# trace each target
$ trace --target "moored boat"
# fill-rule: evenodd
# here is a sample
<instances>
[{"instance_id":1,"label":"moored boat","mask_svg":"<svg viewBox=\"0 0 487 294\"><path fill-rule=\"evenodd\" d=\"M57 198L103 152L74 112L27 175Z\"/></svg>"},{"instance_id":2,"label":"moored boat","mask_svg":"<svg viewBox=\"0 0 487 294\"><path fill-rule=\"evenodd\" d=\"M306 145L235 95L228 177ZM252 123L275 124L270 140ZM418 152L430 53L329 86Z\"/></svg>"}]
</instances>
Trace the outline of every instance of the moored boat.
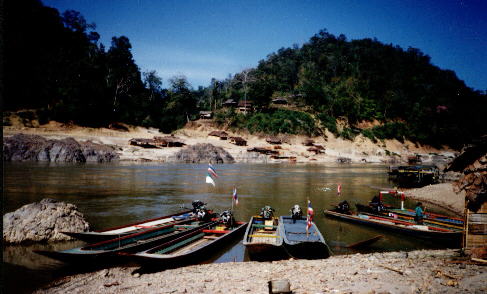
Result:
<instances>
[{"instance_id":1,"label":"moored boat","mask_svg":"<svg viewBox=\"0 0 487 294\"><path fill-rule=\"evenodd\" d=\"M181 212L169 215L124 225L96 231L82 232L62 232L62 233L77 239L90 243L94 243L117 238L155 228L175 224L182 220L191 219L195 219L199 216L201 219L201 214L205 214L212 215L211 211L206 209L206 204L199 200L196 200L192 202L193 209L182 211Z\"/></svg>"},{"instance_id":2,"label":"moored boat","mask_svg":"<svg viewBox=\"0 0 487 294\"><path fill-rule=\"evenodd\" d=\"M334 217L343 220L357 223L388 230L416 237L430 240L441 244L442 245L455 246L455 247L459 245L461 240L463 229L447 228L430 225L419 225L412 221L394 219L393 217L385 217L362 213L346 213L342 211L334 210L324 210L325 216Z\"/></svg>"},{"instance_id":3,"label":"moored boat","mask_svg":"<svg viewBox=\"0 0 487 294\"><path fill-rule=\"evenodd\" d=\"M243 239L243 243L249 255L250 259L255 260L276 260L289 257L283 246L283 240L279 224L279 219L271 214L264 214L260 216L253 216L250 220Z\"/></svg>"},{"instance_id":4,"label":"moored boat","mask_svg":"<svg viewBox=\"0 0 487 294\"><path fill-rule=\"evenodd\" d=\"M386 217L389 216L395 217L399 219L406 220L413 220L415 215L415 211L411 209L403 209L393 208L387 207L383 210L378 211L369 205L365 205L357 203L356 205L357 211L364 212ZM460 229L463 229L464 223L462 219L434 213L429 212L425 212L423 216L424 222L429 224Z\"/></svg>"},{"instance_id":5,"label":"moored boat","mask_svg":"<svg viewBox=\"0 0 487 294\"><path fill-rule=\"evenodd\" d=\"M217 221L204 225L191 232L147 250L131 254L122 254L127 256L132 260L143 265L152 266L170 267L196 263L209 257L209 254L220 248L240 235L244 233L247 223L243 222L235 222L234 225L227 225L221 221Z\"/></svg>"},{"instance_id":6,"label":"moored boat","mask_svg":"<svg viewBox=\"0 0 487 294\"><path fill-rule=\"evenodd\" d=\"M87 262L98 261L101 259L112 259L118 252L135 252L142 251L155 246L158 244L163 243L192 232L209 223L208 221L195 221L190 219L180 221L175 224L171 224L135 233L121 237L92 244L83 247L79 247L61 251L52 251L34 250L35 253L59 260L68 262L72 261Z\"/></svg>"},{"instance_id":7,"label":"moored boat","mask_svg":"<svg viewBox=\"0 0 487 294\"><path fill-rule=\"evenodd\" d=\"M281 216L279 222L280 231L283 237L284 246L289 255L295 258L313 259L326 258L332 254L321 233L314 222L311 222L311 226L306 231L307 223L306 218L300 218L296 219L291 216Z\"/></svg>"},{"instance_id":8,"label":"moored boat","mask_svg":"<svg viewBox=\"0 0 487 294\"><path fill-rule=\"evenodd\" d=\"M100 242L117 238L146 230L178 223L179 221L187 219L196 218L190 209L189 210L174 214L151 219L129 224L105 229L103 230L84 232L62 232L62 233L82 241L90 243Z\"/></svg>"}]
</instances>

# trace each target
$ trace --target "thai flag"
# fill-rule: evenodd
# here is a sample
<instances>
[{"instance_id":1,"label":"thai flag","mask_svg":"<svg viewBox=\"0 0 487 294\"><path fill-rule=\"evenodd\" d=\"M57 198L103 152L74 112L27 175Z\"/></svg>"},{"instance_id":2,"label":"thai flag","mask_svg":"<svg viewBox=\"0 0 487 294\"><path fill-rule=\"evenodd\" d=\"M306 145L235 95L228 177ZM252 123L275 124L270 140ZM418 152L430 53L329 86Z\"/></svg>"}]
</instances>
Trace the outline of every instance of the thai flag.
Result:
<instances>
[{"instance_id":1,"label":"thai flag","mask_svg":"<svg viewBox=\"0 0 487 294\"><path fill-rule=\"evenodd\" d=\"M308 199L307 219L307 225L306 230L308 231L312 224L312 220L314 215L314 211L311 205L311 203Z\"/></svg>"},{"instance_id":2,"label":"thai flag","mask_svg":"<svg viewBox=\"0 0 487 294\"><path fill-rule=\"evenodd\" d=\"M218 178L218 175L217 175L215 170L211 164L209 164L208 171L206 178L206 183L213 184L211 185L215 186L215 183L214 178Z\"/></svg>"},{"instance_id":3,"label":"thai flag","mask_svg":"<svg viewBox=\"0 0 487 294\"><path fill-rule=\"evenodd\" d=\"M209 163L208 172L212 177L217 178L218 178L218 175L217 175L215 170L213 166L210 164Z\"/></svg>"},{"instance_id":4,"label":"thai flag","mask_svg":"<svg viewBox=\"0 0 487 294\"><path fill-rule=\"evenodd\" d=\"M236 187L234 187L233 192L233 197L232 195L234 202L235 200L235 204L238 205L238 200L237 191Z\"/></svg>"}]
</instances>

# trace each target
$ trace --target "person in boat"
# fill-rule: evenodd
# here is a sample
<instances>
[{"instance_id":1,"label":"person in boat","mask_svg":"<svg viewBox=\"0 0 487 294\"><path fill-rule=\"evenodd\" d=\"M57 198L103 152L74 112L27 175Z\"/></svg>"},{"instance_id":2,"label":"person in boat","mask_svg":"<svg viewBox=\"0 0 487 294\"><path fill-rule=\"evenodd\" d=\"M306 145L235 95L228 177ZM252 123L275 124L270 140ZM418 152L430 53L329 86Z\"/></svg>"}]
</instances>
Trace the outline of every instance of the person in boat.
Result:
<instances>
[{"instance_id":1,"label":"person in boat","mask_svg":"<svg viewBox=\"0 0 487 294\"><path fill-rule=\"evenodd\" d=\"M291 211L291 215L292 217L293 223L297 222L295 221L301 219L303 214L301 209L299 205L298 206L297 204L293 206L290 211Z\"/></svg>"},{"instance_id":2,"label":"person in boat","mask_svg":"<svg viewBox=\"0 0 487 294\"><path fill-rule=\"evenodd\" d=\"M260 216L264 218L265 219L271 219L273 216L273 212L275 211L272 207L268 206L266 206L261 209L261 211Z\"/></svg>"},{"instance_id":3,"label":"person in boat","mask_svg":"<svg viewBox=\"0 0 487 294\"><path fill-rule=\"evenodd\" d=\"M426 208L423 207L421 202L418 202L415 209L415 215L414 219L416 223L422 225L423 223L424 214L426 209Z\"/></svg>"},{"instance_id":4,"label":"person in boat","mask_svg":"<svg viewBox=\"0 0 487 294\"><path fill-rule=\"evenodd\" d=\"M350 207L349 203L345 200L341 202L337 205L336 211L340 213L347 214L351 215Z\"/></svg>"},{"instance_id":5,"label":"person in boat","mask_svg":"<svg viewBox=\"0 0 487 294\"><path fill-rule=\"evenodd\" d=\"M377 195L372 198L372 199L369 203L369 205L372 209L374 213L379 213L385 209L384 205L383 204L381 200L380 202L380 198Z\"/></svg>"}]
</instances>

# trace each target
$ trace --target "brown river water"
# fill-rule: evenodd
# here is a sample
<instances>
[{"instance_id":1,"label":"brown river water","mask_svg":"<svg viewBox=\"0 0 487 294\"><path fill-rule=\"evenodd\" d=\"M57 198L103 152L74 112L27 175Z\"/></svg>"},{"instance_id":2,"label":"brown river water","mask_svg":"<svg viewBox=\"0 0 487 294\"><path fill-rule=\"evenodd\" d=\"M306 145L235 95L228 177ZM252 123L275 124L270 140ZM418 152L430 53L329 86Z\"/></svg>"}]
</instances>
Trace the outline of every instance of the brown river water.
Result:
<instances>
[{"instance_id":1,"label":"brown river water","mask_svg":"<svg viewBox=\"0 0 487 294\"><path fill-rule=\"evenodd\" d=\"M205 183L207 164L114 163L105 164L4 163L3 212L10 212L24 205L46 198L52 198L75 204L95 230L116 226L178 212L183 206L190 207L192 201L198 199L208 203L207 207L219 212L231 207L233 186L237 187L239 203L233 210L237 220L248 221L251 216L258 213L263 206L270 205L276 210L276 215L286 215L294 204L299 204L305 212L307 198L311 200L315 213L314 220L334 254L351 254L359 252L344 248L348 245L381 234L385 237L360 253L383 251L409 250L438 247L438 245L414 238L326 218L322 211L345 199L352 203L367 203L380 189L392 186L387 177L387 166L366 164L233 164L214 165L217 173L216 187ZM7 293L27 293L59 277L87 270L73 265L67 265L32 253L32 249L58 250L81 246L85 243L76 241L52 245L40 244L25 246L3 246L4 287ZM207 262L247 261L248 257L240 239L235 241L215 255L208 257ZM337 183L342 185L342 195L337 195ZM406 200L406 207L413 208L415 202ZM391 199L386 203L399 205L398 200ZM448 213L440 209L430 208L434 212Z\"/></svg>"}]
</instances>

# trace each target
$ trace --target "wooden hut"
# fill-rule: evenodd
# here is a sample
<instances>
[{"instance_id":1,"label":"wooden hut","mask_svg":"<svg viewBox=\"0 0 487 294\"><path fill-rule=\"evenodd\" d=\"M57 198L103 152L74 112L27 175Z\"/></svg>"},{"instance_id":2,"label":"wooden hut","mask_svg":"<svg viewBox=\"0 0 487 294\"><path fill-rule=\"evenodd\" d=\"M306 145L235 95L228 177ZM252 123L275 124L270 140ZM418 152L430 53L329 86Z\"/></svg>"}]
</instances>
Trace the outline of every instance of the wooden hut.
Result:
<instances>
[{"instance_id":1,"label":"wooden hut","mask_svg":"<svg viewBox=\"0 0 487 294\"><path fill-rule=\"evenodd\" d=\"M210 119L214 116L213 115L212 111L200 111L199 114L200 119Z\"/></svg>"},{"instance_id":2,"label":"wooden hut","mask_svg":"<svg viewBox=\"0 0 487 294\"><path fill-rule=\"evenodd\" d=\"M155 142L157 146L164 147L181 147L185 145L185 144L180 138L172 136L167 136L163 137L154 137Z\"/></svg>"},{"instance_id":3,"label":"wooden hut","mask_svg":"<svg viewBox=\"0 0 487 294\"><path fill-rule=\"evenodd\" d=\"M472 259L483 262L487 262L487 136L483 136L475 145L471 145L463 149L462 153L452 161L446 170L453 171L462 172L463 176L454 184L456 191L465 190L465 233L463 243L463 248L466 253L471 255Z\"/></svg>"},{"instance_id":4,"label":"wooden hut","mask_svg":"<svg viewBox=\"0 0 487 294\"><path fill-rule=\"evenodd\" d=\"M229 134L224 131L213 131L209 133L208 136L213 136L218 137L222 140L227 140L228 136L228 135Z\"/></svg>"},{"instance_id":5,"label":"wooden hut","mask_svg":"<svg viewBox=\"0 0 487 294\"><path fill-rule=\"evenodd\" d=\"M229 99L225 100L222 104L223 107L235 107L237 106L237 102L233 99Z\"/></svg>"},{"instance_id":6,"label":"wooden hut","mask_svg":"<svg viewBox=\"0 0 487 294\"><path fill-rule=\"evenodd\" d=\"M306 139L301 143L305 146L313 146L315 142L314 140L310 139Z\"/></svg>"},{"instance_id":7,"label":"wooden hut","mask_svg":"<svg viewBox=\"0 0 487 294\"><path fill-rule=\"evenodd\" d=\"M241 137L230 137L230 143L234 144L238 146L245 146L247 145L247 141Z\"/></svg>"},{"instance_id":8,"label":"wooden hut","mask_svg":"<svg viewBox=\"0 0 487 294\"><path fill-rule=\"evenodd\" d=\"M277 145L282 144L282 140L276 137L268 137L267 139L266 137L266 142L270 144Z\"/></svg>"},{"instance_id":9,"label":"wooden hut","mask_svg":"<svg viewBox=\"0 0 487 294\"><path fill-rule=\"evenodd\" d=\"M156 143L154 139L138 138L133 138L129 140L129 144L135 146L137 146L145 148L157 148Z\"/></svg>"}]
</instances>

